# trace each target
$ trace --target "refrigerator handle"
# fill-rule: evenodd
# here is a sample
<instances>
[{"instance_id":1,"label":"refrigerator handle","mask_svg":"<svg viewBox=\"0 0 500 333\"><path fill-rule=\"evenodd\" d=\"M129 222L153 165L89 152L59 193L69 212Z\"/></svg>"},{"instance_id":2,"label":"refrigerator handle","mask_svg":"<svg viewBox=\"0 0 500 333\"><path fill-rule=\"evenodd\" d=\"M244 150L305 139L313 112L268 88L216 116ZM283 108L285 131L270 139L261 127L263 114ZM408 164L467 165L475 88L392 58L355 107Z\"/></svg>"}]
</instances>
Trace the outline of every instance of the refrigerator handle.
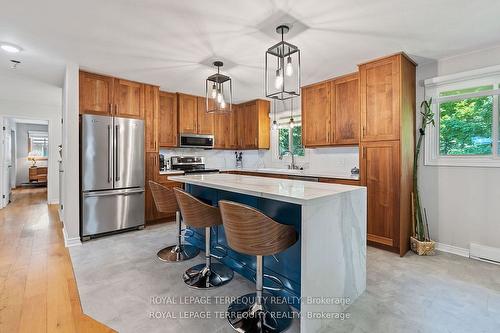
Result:
<instances>
[{"instance_id":1,"label":"refrigerator handle","mask_svg":"<svg viewBox=\"0 0 500 333\"><path fill-rule=\"evenodd\" d=\"M115 179L116 181L120 181L120 173L119 168L120 170L118 151L119 153L119 125L115 125Z\"/></svg>"},{"instance_id":2,"label":"refrigerator handle","mask_svg":"<svg viewBox=\"0 0 500 333\"><path fill-rule=\"evenodd\" d=\"M111 161L112 157L111 152L111 125L108 125L107 128L108 134L107 132L108 138L108 143L107 141L108 147L107 145L108 151L108 160L107 158L108 166L107 170L108 174L108 182L109 184L112 180L111 175Z\"/></svg>"}]
</instances>

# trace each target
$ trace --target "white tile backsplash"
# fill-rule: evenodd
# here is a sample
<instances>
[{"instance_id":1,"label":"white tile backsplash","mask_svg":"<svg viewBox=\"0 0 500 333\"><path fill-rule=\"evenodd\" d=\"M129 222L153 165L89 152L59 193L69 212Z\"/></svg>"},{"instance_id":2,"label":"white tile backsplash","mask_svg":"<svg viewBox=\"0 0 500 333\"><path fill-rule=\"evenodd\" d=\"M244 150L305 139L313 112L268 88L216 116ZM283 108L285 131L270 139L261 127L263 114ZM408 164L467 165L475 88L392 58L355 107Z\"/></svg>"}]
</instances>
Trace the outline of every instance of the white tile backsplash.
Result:
<instances>
[{"instance_id":1,"label":"white tile backsplash","mask_svg":"<svg viewBox=\"0 0 500 333\"><path fill-rule=\"evenodd\" d=\"M328 148L306 149L304 157L296 158L296 164L311 172L341 174L350 174L350 170L355 166L359 168L359 160L358 147L337 147L333 148ZM233 150L209 150L186 148L162 149L159 151L167 158L178 155L183 156L189 155L204 156L207 168L228 169L235 168L235 155ZM249 169L266 168L286 168L291 161L291 156L284 156L283 160L279 160L276 153L275 147L269 150L243 150L243 168Z\"/></svg>"}]
</instances>

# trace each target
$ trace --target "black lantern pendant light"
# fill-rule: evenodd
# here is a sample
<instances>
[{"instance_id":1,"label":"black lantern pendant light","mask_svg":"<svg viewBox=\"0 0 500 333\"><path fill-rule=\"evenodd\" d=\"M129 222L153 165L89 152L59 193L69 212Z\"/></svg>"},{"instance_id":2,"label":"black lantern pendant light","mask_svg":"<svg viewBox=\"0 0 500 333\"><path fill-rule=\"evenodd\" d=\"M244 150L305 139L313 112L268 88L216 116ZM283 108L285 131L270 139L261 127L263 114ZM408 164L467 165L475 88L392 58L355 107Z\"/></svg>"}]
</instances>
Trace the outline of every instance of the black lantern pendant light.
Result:
<instances>
[{"instance_id":1,"label":"black lantern pendant light","mask_svg":"<svg viewBox=\"0 0 500 333\"><path fill-rule=\"evenodd\" d=\"M213 64L217 69L217 73L210 76L206 79L206 111L210 113L211 112L228 112L232 110L232 81L230 77L220 73L220 69L223 65L223 62L219 61L215 61Z\"/></svg>"},{"instance_id":2,"label":"black lantern pendant light","mask_svg":"<svg viewBox=\"0 0 500 333\"><path fill-rule=\"evenodd\" d=\"M276 32L281 35L281 42L277 43L267 50L266 55L265 64L266 78L265 82L266 90L266 97L282 100L289 99L295 97L300 96L300 51L297 46L284 41L284 34L289 32L291 26L285 25L281 25L276 28Z\"/></svg>"}]
</instances>

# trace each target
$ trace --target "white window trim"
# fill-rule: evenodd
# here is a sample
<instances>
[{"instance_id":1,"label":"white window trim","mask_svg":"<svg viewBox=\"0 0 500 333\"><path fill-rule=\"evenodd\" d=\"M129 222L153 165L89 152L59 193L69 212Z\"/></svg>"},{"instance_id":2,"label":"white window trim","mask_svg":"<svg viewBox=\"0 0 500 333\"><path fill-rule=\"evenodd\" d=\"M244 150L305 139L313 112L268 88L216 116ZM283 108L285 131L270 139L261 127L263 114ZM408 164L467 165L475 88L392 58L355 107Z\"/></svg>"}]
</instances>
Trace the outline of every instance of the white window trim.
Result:
<instances>
[{"instance_id":1,"label":"white window trim","mask_svg":"<svg viewBox=\"0 0 500 333\"><path fill-rule=\"evenodd\" d=\"M474 167L500 167L500 157L495 153L498 152L499 125L499 103L500 65L476 70L424 80L425 92L425 99L433 98L432 110L434 113L435 126L429 125L426 130L424 152L424 164L432 166L451 166ZM441 156L439 152L439 104L442 102L469 97L490 96L493 95L493 129L492 133L493 145L493 155L483 156ZM494 90L461 95L457 97L453 96L439 97L439 92L493 84Z\"/></svg>"}]
</instances>

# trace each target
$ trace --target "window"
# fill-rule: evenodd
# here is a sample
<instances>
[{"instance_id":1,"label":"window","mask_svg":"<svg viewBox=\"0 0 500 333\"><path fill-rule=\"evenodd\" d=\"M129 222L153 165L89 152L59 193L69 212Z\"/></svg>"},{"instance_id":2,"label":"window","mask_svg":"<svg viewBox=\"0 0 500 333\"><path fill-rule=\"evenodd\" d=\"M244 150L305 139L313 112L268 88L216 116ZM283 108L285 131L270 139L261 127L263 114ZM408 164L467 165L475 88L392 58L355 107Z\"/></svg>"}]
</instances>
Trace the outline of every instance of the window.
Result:
<instances>
[{"instance_id":1,"label":"window","mask_svg":"<svg viewBox=\"0 0 500 333\"><path fill-rule=\"evenodd\" d=\"M278 152L280 156L286 151L291 151L294 155L299 156L304 156L304 149L302 145L302 130L300 125L296 125L295 127L291 128L286 124L278 129Z\"/></svg>"},{"instance_id":2,"label":"window","mask_svg":"<svg viewBox=\"0 0 500 333\"><path fill-rule=\"evenodd\" d=\"M500 83L500 67L488 73L488 69L479 70L461 74L427 80L425 82L427 92L426 98L433 97L433 111L435 115L436 126L429 125L425 139L425 163L429 165L474 166L500 166L500 153L499 130L500 126L499 107Z\"/></svg>"},{"instance_id":3,"label":"window","mask_svg":"<svg viewBox=\"0 0 500 333\"><path fill-rule=\"evenodd\" d=\"M28 131L28 144L29 156L44 158L48 158L48 133L46 132Z\"/></svg>"}]
</instances>

